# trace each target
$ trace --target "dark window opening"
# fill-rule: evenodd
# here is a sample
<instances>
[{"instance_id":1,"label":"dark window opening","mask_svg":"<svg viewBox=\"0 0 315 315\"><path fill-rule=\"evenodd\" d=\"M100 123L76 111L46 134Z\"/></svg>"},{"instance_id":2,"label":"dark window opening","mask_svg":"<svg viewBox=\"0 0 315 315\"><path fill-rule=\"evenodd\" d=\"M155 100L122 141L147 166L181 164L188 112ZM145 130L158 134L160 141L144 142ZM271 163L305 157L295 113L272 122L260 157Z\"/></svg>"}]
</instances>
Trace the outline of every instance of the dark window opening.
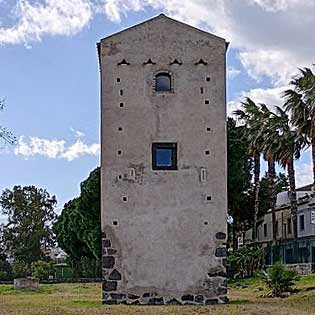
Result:
<instances>
[{"instance_id":1,"label":"dark window opening","mask_svg":"<svg viewBox=\"0 0 315 315\"><path fill-rule=\"evenodd\" d=\"M119 78L117 78L117 83L121 82L121 79Z\"/></svg>"},{"instance_id":2,"label":"dark window opening","mask_svg":"<svg viewBox=\"0 0 315 315\"><path fill-rule=\"evenodd\" d=\"M124 58L122 61L117 64L117 65L121 66L119 65L130 65L129 61L128 63Z\"/></svg>"},{"instance_id":3,"label":"dark window opening","mask_svg":"<svg viewBox=\"0 0 315 315\"><path fill-rule=\"evenodd\" d=\"M300 231L304 231L305 227L305 224L304 215L302 215L299 217L300 221Z\"/></svg>"},{"instance_id":4,"label":"dark window opening","mask_svg":"<svg viewBox=\"0 0 315 315\"><path fill-rule=\"evenodd\" d=\"M287 227L288 233L289 234L293 233L292 232L291 218L289 218L287 219L287 223L288 229Z\"/></svg>"},{"instance_id":5,"label":"dark window opening","mask_svg":"<svg viewBox=\"0 0 315 315\"><path fill-rule=\"evenodd\" d=\"M152 166L153 170L177 170L177 143L153 143L152 146Z\"/></svg>"},{"instance_id":6,"label":"dark window opening","mask_svg":"<svg viewBox=\"0 0 315 315\"><path fill-rule=\"evenodd\" d=\"M205 104L208 105L210 104L210 101L209 100L205 100Z\"/></svg>"},{"instance_id":7,"label":"dark window opening","mask_svg":"<svg viewBox=\"0 0 315 315\"><path fill-rule=\"evenodd\" d=\"M156 63L151 60L153 59L149 58L148 61L143 63L143 65L147 65L150 64L155 65Z\"/></svg>"},{"instance_id":8,"label":"dark window opening","mask_svg":"<svg viewBox=\"0 0 315 315\"><path fill-rule=\"evenodd\" d=\"M210 223L208 221L204 221L204 225L208 225Z\"/></svg>"},{"instance_id":9,"label":"dark window opening","mask_svg":"<svg viewBox=\"0 0 315 315\"><path fill-rule=\"evenodd\" d=\"M211 201L212 197L211 199L211 196L208 195L207 197L206 195L206 199L207 201Z\"/></svg>"},{"instance_id":10,"label":"dark window opening","mask_svg":"<svg viewBox=\"0 0 315 315\"><path fill-rule=\"evenodd\" d=\"M118 221L113 221L113 225L116 226L118 225Z\"/></svg>"},{"instance_id":11,"label":"dark window opening","mask_svg":"<svg viewBox=\"0 0 315 315\"><path fill-rule=\"evenodd\" d=\"M205 61L201 58L198 62L195 63L195 65L200 65L198 64L207 65L207 62Z\"/></svg>"},{"instance_id":12,"label":"dark window opening","mask_svg":"<svg viewBox=\"0 0 315 315\"><path fill-rule=\"evenodd\" d=\"M122 127L118 127L118 131L122 131Z\"/></svg>"},{"instance_id":13,"label":"dark window opening","mask_svg":"<svg viewBox=\"0 0 315 315\"><path fill-rule=\"evenodd\" d=\"M124 103L120 103L120 105L119 105L121 108L124 107Z\"/></svg>"},{"instance_id":14,"label":"dark window opening","mask_svg":"<svg viewBox=\"0 0 315 315\"><path fill-rule=\"evenodd\" d=\"M170 92L172 88L171 85L171 75L167 73L160 73L156 75L155 80L155 90L158 92Z\"/></svg>"},{"instance_id":15,"label":"dark window opening","mask_svg":"<svg viewBox=\"0 0 315 315\"><path fill-rule=\"evenodd\" d=\"M121 155L122 153L121 149L120 151L119 149L117 152L118 155Z\"/></svg>"},{"instance_id":16,"label":"dark window opening","mask_svg":"<svg viewBox=\"0 0 315 315\"><path fill-rule=\"evenodd\" d=\"M182 62L181 62L176 59L173 59L175 60L171 62L170 65L177 64L178 65L182 65Z\"/></svg>"},{"instance_id":17,"label":"dark window opening","mask_svg":"<svg viewBox=\"0 0 315 315\"><path fill-rule=\"evenodd\" d=\"M209 82L210 81L210 77L206 77L206 81Z\"/></svg>"},{"instance_id":18,"label":"dark window opening","mask_svg":"<svg viewBox=\"0 0 315 315\"><path fill-rule=\"evenodd\" d=\"M123 196L122 198L123 202L127 202L128 200L127 196Z\"/></svg>"},{"instance_id":19,"label":"dark window opening","mask_svg":"<svg viewBox=\"0 0 315 315\"><path fill-rule=\"evenodd\" d=\"M263 231L264 229L263 233L264 231L264 237L267 237L267 225L266 222L263 226Z\"/></svg>"},{"instance_id":20,"label":"dark window opening","mask_svg":"<svg viewBox=\"0 0 315 315\"><path fill-rule=\"evenodd\" d=\"M120 90L120 96L124 95L123 94L123 90Z\"/></svg>"},{"instance_id":21,"label":"dark window opening","mask_svg":"<svg viewBox=\"0 0 315 315\"><path fill-rule=\"evenodd\" d=\"M204 92L204 88L202 86L200 89L200 93L203 94Z\"/></svg>"},{"instance_id":22,"label":"dark window opening","mask_svg":"<svg viewBox=\"0 0 315 315\"><path fill-rule=\"evenodd\" d=\"M212 130L210 129L212 128L208 127L206 128L207 132L210 132Z\"/></svg>"},{"instance_id":23,"label":"dark window opening","mask_svg":"<svg viewBox=\"0 0 315 315\"><path fill-rule=\"evenodd\" d=\"M206 155L210 155L210 151L208 150L206 150L205 153Z\"/></svg>"}]
</instances>

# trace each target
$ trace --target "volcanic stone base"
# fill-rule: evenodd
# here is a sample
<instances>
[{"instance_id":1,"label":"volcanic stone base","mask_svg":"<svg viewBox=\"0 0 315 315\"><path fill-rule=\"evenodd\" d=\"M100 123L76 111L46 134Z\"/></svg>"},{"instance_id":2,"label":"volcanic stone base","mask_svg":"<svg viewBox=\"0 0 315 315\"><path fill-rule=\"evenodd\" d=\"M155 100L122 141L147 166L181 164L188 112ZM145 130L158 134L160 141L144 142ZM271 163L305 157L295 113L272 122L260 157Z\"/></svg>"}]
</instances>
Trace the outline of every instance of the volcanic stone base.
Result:
<instances>
[{"instance_id":1,"label":"volcanic stone base","mask_svg":"<svg viewBox=\"0 0 315 315\"><path fill-rule=\"evenodd\" d=\"M208 274L206 274L200 290L195 290L200 293L187 292L178 296L165 296L156 292L141 290L137 289L137 292L121 292L121 282L123 281L121 272L119 271L121 267L117 258L117 250L113 246L111 240L103 233L102 245L103 253L103 269L102 298L102 303L109 305L117 304L140 305L203 305L224 304L228 302L227 293L227 283L224 265L225 263L225 249L221 248L217 251L216 256L221 262L222 266L209 269Z\"/></svg>"},{"instance_id":2,"label":"volcanic stone base","mask_svg":"<svg viewBox=\"0 0 315 315\"><path fill-rule=\"evenodd\" d=\"M200 294L197 295L189 294L182 295L181 298L164 297L160 296L156 293L152 293L148 292L140 296L132 294L118 293L109 293L103 290L103 296L102 303L105 305L123 304L132 305L206 305L225 304L229 301L226 295L222 295L218 297L213 298L209 298Z\"/></svg>"}]
</instances>

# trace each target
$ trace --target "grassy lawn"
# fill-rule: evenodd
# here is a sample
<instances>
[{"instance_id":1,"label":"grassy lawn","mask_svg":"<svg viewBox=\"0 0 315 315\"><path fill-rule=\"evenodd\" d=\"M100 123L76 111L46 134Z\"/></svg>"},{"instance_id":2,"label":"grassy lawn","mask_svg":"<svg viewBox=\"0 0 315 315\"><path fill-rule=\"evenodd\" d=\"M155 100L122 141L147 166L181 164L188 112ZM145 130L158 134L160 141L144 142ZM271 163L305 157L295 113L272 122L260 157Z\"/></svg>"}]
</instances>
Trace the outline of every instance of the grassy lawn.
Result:
<instances>
[{"instance_id":1,"label":"grassy lawn","mask_svg":"<svg viewBox=\"0 0 315 315\"><path fill-rule=\"evenodd\" d=\"M300 292L285 299L281 299L261 298L260 295L267 291L262 283L254 279L243 280L240 282L231 284L229 292L230 305L207 306L102 306L100 301L101 291L100 284L73 284L41 285L39 292L20 292L14 291L12 286L8 285L0 285L0 315L4 314L9 315L33 315L37 314L54 315L58 314L63 315L77 314L88 315L100 314L105 315L193 315L209 314L232 315L298 315L315 314L315 275L303 276L297 285Z\"/></svg>"}]
</instances>

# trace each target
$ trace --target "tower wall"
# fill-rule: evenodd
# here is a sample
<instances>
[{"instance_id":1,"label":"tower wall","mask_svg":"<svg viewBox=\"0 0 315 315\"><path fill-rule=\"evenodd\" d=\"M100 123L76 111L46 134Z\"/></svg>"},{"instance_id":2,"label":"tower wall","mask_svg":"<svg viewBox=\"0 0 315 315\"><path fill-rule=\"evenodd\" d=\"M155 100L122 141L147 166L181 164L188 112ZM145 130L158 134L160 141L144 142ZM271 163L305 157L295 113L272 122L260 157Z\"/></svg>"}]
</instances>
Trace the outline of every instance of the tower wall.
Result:
<instances>
[{"instance_id":1,"label":"tower wall","mask_svg":"<svg viewBox=\"0 0 315 315\"><path fill-rule=\"evenodd\" d=\"M139 304L213 304L226 302L225 255L227 198L226 173L226 136L225 65L226 41L165 17L161 16L103 40L99 44L101 75L101 186L103 269L103 303L110 304L122 303ZM152 143L177 142L177 170L152 170ZM169 73L172 79L172 92L155 92L155 75L161 71ZM151 58L153 63L145 63Z\"/></svg>"}]
</instances>

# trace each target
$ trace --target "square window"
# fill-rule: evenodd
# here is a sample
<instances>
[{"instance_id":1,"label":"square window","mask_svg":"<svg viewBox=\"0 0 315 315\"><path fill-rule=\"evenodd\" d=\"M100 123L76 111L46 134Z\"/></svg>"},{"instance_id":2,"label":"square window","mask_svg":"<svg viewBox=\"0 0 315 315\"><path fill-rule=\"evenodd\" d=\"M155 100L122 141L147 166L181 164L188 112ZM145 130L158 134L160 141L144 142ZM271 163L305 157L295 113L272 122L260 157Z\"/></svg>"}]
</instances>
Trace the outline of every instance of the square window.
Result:
<instances>
[{"instance_id":1,"label":"square window","mask_svg":"<svg viewBox=\"0 0 315 315\"><path fill-rule=\"evenodd\" d=\"M153 143L152 146L152 169L155 170L177 170L177 143Z\"/></svg>"},{"instance_id":2,"label":"square window","mask_svg":"<svg viewBox=\"0 0 315 315\"><path fill-rule=\"evenodd\" d=\"M120 78L117 78L117 83L121 82Z\"/></svg>"},{"instance_id":3,"label":"square window","mask_svg":"<svg viewBox=\"0 0 315 315\"><path fill-rule=\"evenodd\" d=\"M211 128L209 127L207 127L207 132L210 132L211 130Z\"/></svg>"},{"instance_id":4,"label":"square window","mask_svg":"<svg viewBox=\"0 0 315 315\"><path fill-rule=\"evenodd\" d=\"M120 150L118 150L117 153L118 155L122 155L122 151Z\"/></svg>"},{"instance_id":5,"label":"square window","mask_svg":"<svg viewBox=\"0 0 315 315\"><path fill-rule=\"evenodd\" d=\"M210 104L210 101L209 100L205 100L205 104L208 105Z\"/></svg>"},{"instance_id":6,"label":"square window","mask_svg":"<svg viewBox=\"0 0 315 315\"><path fill-rule=\"evenodd\" d=\"M210 81L210 77L206 77L206 81L209 82Z\"/></svg>"},{"instance_id":7,"label":"square window","mask_svg":"<svg viewBox=\"0 0 315 315\"><path fill-rule=\"evenodd\" d=\"M208 150L206 150L205 153L206 155L210 155L210 151Z\"/></svg>"},{"instance_id":8,"label":"square window","mask_svg":"<svg viewBox=\"0 0 315 315\"><path fill-rule=\"evenodd\" d=\"M120 103L120 105L119 105L121 108L124 107L124 103Z\"/></svg>"},{"instance_id":9,"label":"square window","mask_svg":"<svg viewBox=\"0 0 315 315\"><path fill-rule=\"evenodd\" d=\"M122 127L118 127L118 131L122 131Z\"/></svg>"}]
</instances>

